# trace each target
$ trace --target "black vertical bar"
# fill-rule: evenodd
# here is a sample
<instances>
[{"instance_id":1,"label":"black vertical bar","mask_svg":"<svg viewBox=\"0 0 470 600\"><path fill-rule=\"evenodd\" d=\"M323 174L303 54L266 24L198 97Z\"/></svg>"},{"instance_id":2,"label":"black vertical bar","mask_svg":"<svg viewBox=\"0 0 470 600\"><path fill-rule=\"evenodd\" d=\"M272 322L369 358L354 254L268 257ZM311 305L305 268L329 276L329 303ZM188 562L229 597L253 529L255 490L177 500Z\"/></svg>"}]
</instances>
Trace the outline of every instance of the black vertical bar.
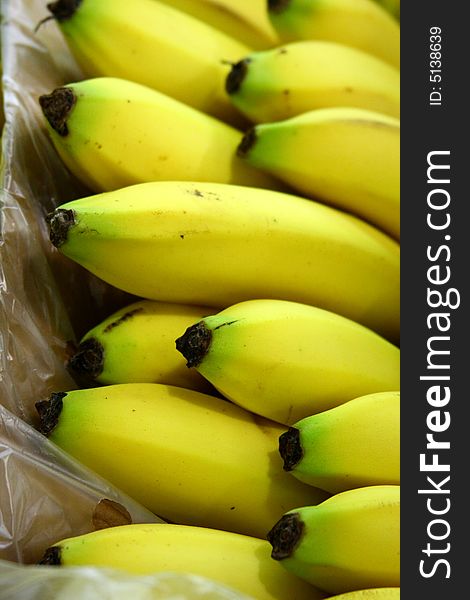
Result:
<instances>
[{"instance_id":1,"label":"black vertical bar","mask_svg":"<svg viewBox=\"0 0 470 600\"><path fill-rule=\"evenodd\" d=\"M467 216L470 200L465 184L466 171L470 171L466 141L470 128L464 109L468 104L466 96L470 30L467 25L462 3L428 0L419 3L405 0L401 8L401 292L402 303L401 336L402 377L401 446L401 598L406 599L425 598L429 600L457 597L465 585L464 577L469 569L467 544L470 522L466 517L467 499L466 476L470 437L466 407L469 394L466 388L466 373L470 371L470 354L467 342L470 332L468 305L470 272L470 252L467 242L470 238Z\"/></svg>"}]
</instances>

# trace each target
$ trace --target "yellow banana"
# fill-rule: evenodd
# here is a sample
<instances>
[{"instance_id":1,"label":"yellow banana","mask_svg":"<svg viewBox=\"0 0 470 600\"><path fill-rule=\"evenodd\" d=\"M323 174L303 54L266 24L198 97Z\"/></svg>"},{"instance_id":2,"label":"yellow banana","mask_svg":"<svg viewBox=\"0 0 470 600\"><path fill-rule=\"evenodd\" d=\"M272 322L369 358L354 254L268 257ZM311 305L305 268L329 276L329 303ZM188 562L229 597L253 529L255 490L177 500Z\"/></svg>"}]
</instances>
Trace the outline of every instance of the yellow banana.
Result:
<instances>
[{"instance_id":1,"label":"yellow banana","mask_svg":"<svg viewBox=\"0 0 470 600\"><path fill-rule=\"evenodd\" d=\"M299 505L319 502L328 497L327 493L300 482L282 469L282 462L276 450L278 437L283 431L279 425L258 417L222 399L179 387L150 383L128 383L56 393L36 405L41 421L41 431L61 448L164 519L182 524L209 527L265 538L270 525L287 510Z\"/></svg>"},{"instance_id":2,"label":"yellow banana","mask_svg":"<svg viewBox=\"0 0 470 600\"><path fill-rule=\"evenodd\" d=\"M235 155L241 133L230 126L152 89L126 80L104 77L72 83L40 97L40 103L53 144L69 170L94 191L107 191L138 183L162 180L199 180L278 188L278 182L250 167Z\"/></svg>"},{"instance_id":3,"label":"yellow banana","mask_svg":"<svg viewBox=\"0 0 470 600\"><path fill-rule=\"evenodd\" d=\"M239 146L238 155L244 158L252 165L277 176L298 191L315 199L319 199L352 213L372 223L396 239L400 237L400 122L395 118L365 109L336 107L314 110L283 121L259 124L246 133Z\"/></svg>"},{"instance_id":4,"label":"yellow banana","mask_svg":"<svg viewBox=\"0 0 470 600\"><path fill-rule=\"evenodd\" d=\"M227 398L252 412L286 425L341 404L356 397L377 391L391 391L399 388L400 354L399 349L372 331L350 320L330 312L311 306L279 300L260 300L242 302L205 318L189 328L176 342L177 348L187 360L188 367L194 367Z\"/></svg>"},{"instance_id":5,"label":"yellow banana","mask_svg":"<svg viewBox=\"0 0 470 600\"><path fill-rule=\"evenodd\" d=\"M205 316L213 313L215 309L207 307L141 300L121 308L94 327L83 336L77 349L68 362L68 368L78 382L92 382L104 384L127 383L160 383L179 386L208 393L212 391L211 387L204 378L194 371L186 368L183 358L176 350L174 341L181 331Z\"/></svg>"},{"instance_id":6,"label":"yellow banana","mask_svg":"<svg viewBox=\"0 0 470 600\"><path fill-rule=\"evenodd\" d=\"M325 595L311 585L292 575L270 558L271 547L267 541L233 533L205 528L171 524L134 524L109 528L61 540L46 550L39 564L69 566L91 566L116 568L132 574L143 575L161 572L189 573L201 576L220 583L258 600L321 600Z\"/></svg>"},{"instance_id":7,"label":"yellow banana","mask_svg":"<svg viewBox=\"0 0 470 600\"><path fill-rule=\"evenodd\" d=\"M399 245L387 236L352 216L300 197L255 188L208 183L154 182L126 188L69 202L56 209L49 218L51 240L61 252L110 284L138 296L162 301L223 307L253 298L277 298L313 304L345 315L393 339L399 337Z\"/></svg>"},{"instance_id":8,"label":"yellow banana","mask_svg":"<svg viewBox=\"0 0 470 600\"><path fill-rule=\"evenodd\" d=\"M318 41L299 41L269 50L254 52L232 66L226 80L226 88L234 105L252 122L265 122L283 120L314 109L341 106L365 108L399 118L400 112L400 74L398 70L380 59L352 47L332 42Z\"/></svg>"},{"instance_id":9,"label":"yellow banana","mask_svg":"<svg viewBox=\"0 0 470 600\"><path fill-rule=\"evenodd\" d=\"M339 406L302 419L279 437L279 450L284 462L284 469L290 472L298 479L332 493L336 493L358 487L373 485L391 484L400 485L400 392L383 392L370 394L351 400Z\"/></svg>"},{"instance_id":10,"label":"yellow banana","mask_svg":"<svg viewBox=\"0 0 470 600\"><path fill-rule=\"evenodd\" d=\"M202 20L254 49L273 47L279 44L279 37L268 18L266 0L161 0L162 2Z\"/></svg>"},{"instance_id":11,"label":"yellow banana","mask_svg":"<svg viewBox=\"0 0 470 600\"><path fill-rule=\"evenodd\" d=\"M400 600L400 587L380 587L378 588L369 588L345 593L329 597L329 600Z\"/></svg>"},{"instance_id":12,"label":"yellow banana","mask_svg":"<svg viewBox=\"0 0 470 600\"><path fill-rule=\"evenodd\" d=\"M155 89L195 108L224 120L232 121L236 116L224 90L224 81L226 70L224 63L238 60L252 48L198 19L155 0L83 0L79 2L67 0L58 0L47 5L51 15L57 22L71 51L87 78L106 76L127 79Z\"/></svg>"},{"instance_id":13,"label":"yellow banana","mask_svg":"<svg viewBox=\"0 0 470 600\"><path fill-rule=\"evenodd\" d=\"M268 0L269 16L274 27L283 42L305 39L316 39L337 42L357 48L384 60L399 69L400 61L400 27L396 19L374 0Z\"/></svg>"},{"instance_id":14,"label":"yellow banana","mask_svg":"<svg viewBox=\"0 0 470 600\"><path fill-rule=\"evenodd\" d=\"M302 507L289 512L278 521L267 536L273 547L272 557L277 560L290 572L331 594L338 594L373 587L400 587L400 486L385 486L371 486L349 490L333 496L314 507Z\"/></svg>"}]
</instances>

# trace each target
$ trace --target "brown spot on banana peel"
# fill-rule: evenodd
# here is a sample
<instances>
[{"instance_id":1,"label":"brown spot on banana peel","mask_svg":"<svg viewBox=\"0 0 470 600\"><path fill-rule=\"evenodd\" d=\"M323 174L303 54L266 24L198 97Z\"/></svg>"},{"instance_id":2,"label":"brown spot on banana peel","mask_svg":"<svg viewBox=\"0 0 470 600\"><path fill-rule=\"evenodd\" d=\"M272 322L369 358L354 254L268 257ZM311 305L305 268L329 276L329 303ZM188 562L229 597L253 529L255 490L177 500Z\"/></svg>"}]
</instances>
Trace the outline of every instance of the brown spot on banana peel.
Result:
<instances>
[{"instance_id":1,"label":"brown spot on banana peel","mask_svg":"<svg viewBox=\"0 0 470 600\"><path fill-rule=\"evenodd\" d=\"M300 441L300 431L294 427L290 427L287 431L280 435L279 440L279 453L284 462L283 467L284 471L289 471L293 470L303 457L303 450Z\"/></svg>"},{"instance_id":2,"label":"brown spot on banana peel","mask_svg":"<svg viewBox=\"0 0 470 600\"><path fill-rule=\"evenodd\" d=\"M124 322L131 318L135 315L143 311L143 307L140 307L126 312L117 319L109 324L104 328L103 333L107 333Z\"/></svg>"},{"instance_id":3,"label":"brown spot on banana peel","mask_svg":"<svg viewBox=\"0 0 470 600\"><path fill-rule=\"evenodd\" d=\"M70 359L67 364L67 368L75 378L82 380L84 378L94 380L102 373L104 366L104 349L102 345L97 339L92 337L87 339L80 343L76 352Z\"/></svg>"},{"instance_id":4,"label":"brown spot on banana peel","mask_svg":"<svg viewBox=\"0 0 470 600\"><path fill-rule=\"evenodd\" d=\"M75 215L74 211L69 209L58 209L48 215L46 219L49 227L50 239L51 243L58 249L67 239L69 229L76 224Z\"/></svg>"},{"instance_id":5,"label":"brown spot on banana peel","mask_svg":"<svg viewBox=\"0 0 470 600\"><path fill-rule=\"evenodd\" d=\"M239 91L241 85L247 74L248 70L248 64L252 61L248 58L245 58L234 64L232 66L231 70L227 76L225 84L225 88L227 93L231 95Z\"/></svg>"},{"instance_id":6,"label":"brown spot on banana peel","mask_svg":"<svg viewBox=\"0 0 470 600\"><path fill-rule=\"evenodd\" d=\"M62 564L61 559L61 548L58 546L54 546L47 548L42 557L38 562L37 565L59 566Z\"/></svg>"},{"instance_id":7,"label":"brown spot on banana peel","mask_svg":"<svg viewBox=\"0 0 470 600\"><path fill-rule=\"evenodd\" d=\"M304 524L300 517L299 513L293 513L285 514L267 534L267 540L271 543L272 547L271 557L276 560L281 560L289 557L293 554L299 543L303 534L304 528Z\"/></svg>"},{"instance_id":8,"label":"brown spot on banana peel","mask_svg":"<svg viewBox=\"0 0 470 600\"><path fill-rule=\"evenodd\" d=\"M183 335L176 340L176 348L184 357L187 361L186 365L188 368L192 367L196 367L200 364L207 353L212 340L212 331L206 326L203 320L189 327L188 327Z\"/></svg>"},{"instance_id":9,"label":"brown spot on banana peel","mask_svg":"<svg viewBox=\"0 0 470 600\"><path fill-rule=\"evenodd\" d=\"M39 103L43 113L52 128L62 137L66 137L69 133L67 120L76 102L77 98L73 90L69 87L60 87L52 91L52 93L39 96Z\"/></svg>"},{"instance_id":10,"label":"brown spot on banana peel","mask_svg":"<svg viewBox=\"0 0 470 600\"><path fill-rule=\"evenodd\" d=\"M246 157L249 152L256 142L257 138L256 128L252 127L246 131L240 143L237 148L236 152L237 156L242 158Z\"/></svg>"},{"instance_id":11,"label":"brown spot on banana peel","mask_svg":"<svg viewBox=\"0 0 470 600\"><path fill-rule=\"evenodd\" d=\"M39 430L43 435L48 436L54 429L57 425L63 406L63 398L68 394L65 392L53 392L48 400L36 402L35 407L38 413L40 421Z\"/></svg>"}]
</instances>

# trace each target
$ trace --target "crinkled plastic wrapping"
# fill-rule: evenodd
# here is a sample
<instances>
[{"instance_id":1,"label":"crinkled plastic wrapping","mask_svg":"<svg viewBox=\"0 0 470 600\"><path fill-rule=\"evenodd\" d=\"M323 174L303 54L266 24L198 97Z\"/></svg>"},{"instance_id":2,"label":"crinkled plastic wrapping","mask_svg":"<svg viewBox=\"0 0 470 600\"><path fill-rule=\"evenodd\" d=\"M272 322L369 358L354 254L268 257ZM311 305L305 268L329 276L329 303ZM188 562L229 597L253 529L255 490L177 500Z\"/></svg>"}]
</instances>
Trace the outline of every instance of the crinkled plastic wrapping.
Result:
<instances>
[{"instance_id":1,"label":"crinkled plastic wrapping","mask_svg":"<svg viewBox=\"0 0 470 600\"><path fill-rule=\"evenodd\" d=\"M65 368L68 350L87 330L113 311L134 299L104 283L60 256L49 242L45 216L58 204L90 193L69 174L50 143L39 110L38 97L65 83L83 78L68 50L55 22L46 23L35 33L34 28L46 14L46 0L1 0L2 81L5 122L2 138L0 217L0 559L14 562L1 564L0 597L41 598L39 590L56 589L59 597L66 585L77 585L59 575L56 569L25 567L39 559L48 546L63 538L88 532L100 527L129 522L160 522L159 518L70 457L35 430L37 419L34 404L54 391L67 391L77 387ZM91 586L110 579L96 570L89 570ZM107 592L100 590L99 597L107 597ZM20 576L14 569L26 569ZM66 597L80 598L79 592ZM17 594L12 582L16 578Z\"/></svg>"},{"instance_id":2,"label":"crinkled plastic wrapping","mask_svg":"<svg viewBox=\"0 0 470 600\"><path fill-rule=\"evenodd\" d=\"M34 403L49 396L52 391L66 391L77 387L64 367L70 345L104 317L133 299L125 293L113 288L61 256L49 241L45 216L59 204L92 193L69 174L48 138L38 100L41 94L50 93L54 88L83 78L67 47L55 22L47 21L35 33L34 28L48 13L45 0L2 0L2 52L5 124L2 140L3 161L0 213L0 403L29 423L35 424L37 418Z\"/></svg>"},{"instance_id":3,"label":"crinkled plastic wrapping","mask_svg":"<svg viewBox=\"0 0 470 600\"><path fill-rule=\"evenodd\" d=\"M199 576L168 573L163 573L142 577L131 577L116 570L83 568L84 567L54 569L37 567L20 567L0 561L0 600L130 600L202 600L250 600L248 597L230 589Z\"/></svg>"},{"instance_id":4,"label":"crinkled plastic wrapping","mask_svg":"<svg viewBox=\"0 0 470 600\"><path fill-rule=\"evenodd\" d=\"M27 564L37 562L49 546L64 538L89 532L102 527L120 524L162 522L158 517L96 475L67 454L21 419L0 406L0 558Z\"/></svg>"}]
</instances>

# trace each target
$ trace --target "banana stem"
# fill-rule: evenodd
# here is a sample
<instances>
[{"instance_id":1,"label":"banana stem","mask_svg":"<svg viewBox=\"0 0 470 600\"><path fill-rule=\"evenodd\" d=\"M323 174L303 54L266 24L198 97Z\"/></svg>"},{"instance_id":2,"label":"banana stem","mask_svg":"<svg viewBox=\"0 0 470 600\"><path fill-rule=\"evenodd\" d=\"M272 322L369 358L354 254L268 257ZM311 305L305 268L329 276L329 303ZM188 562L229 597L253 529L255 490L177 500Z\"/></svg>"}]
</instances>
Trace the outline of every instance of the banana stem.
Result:
<instances>
[{"instance_id":1,"label":"banana stem","mask_svg":"<svg viewBox=\"0 0 470 600\"><path fill-rule=\"evenodd\" d=\"M69 229L75 224L75 215L73 210L67 209L56 209L53 213L49 214L46 219L48 223L50 232L50 241L57 248L61 246L67 239Z\"/></svg>"},{"instance_id":2,"label":"banana stem","mask_svg":"<svg viewBox=\"0 0 470 600\"><path fill-rule=\"evenodd\" d=\"M68 394L65 392L56 392L51 394L50 399L36 402L35 406L40 418L40 423L39 430L43 435L48 436L56 426L63 407L63 398Z\"/></svg>"},{"instance_id":3,"label":"banana stem","mask_svg":"<svg viewBox=\"0 0 470 600\"><path fill-rule=\"evenodd\" d=\"M267 535L268 540L272 546L272 550L271 557L276 560L281 560L290 557L294 552L302 536L304 528L304 524L298 513L288 513L282 517L274 526Z\"/></svg>"},{"instance_id":4,"label":"banana stem","mask_svg":"<svg viewBox=\"0 0 470 600\"><path fill-rule=\"evenodd\" d=\"M292 471L302 458L303 452L300 441L300 433L298 429L294 427L291 427L279 437L279 452L284 462L283 467L284 471Z\"/></svg>"},{"instance_id":5,"label":"banana stem","mask_svg":"<svg viewBox=\"0 0 470 600\"><path fill-rule=\"evenodd\" d=\"M184 357L187 360L186 367L197 367L201 362L208 351L212 338L212 331L206 327L203 321L189 327L181 337L176 340L176 348Z\"/></svg>"},{"instance_id":6,"label":"banana stem","mask_svg":"<svg viewBox=\"0 0 470 600\"><path fill-rule=\"evenodd\" d=\"M255 127L252 127L245 133L242 139L237 148L237 156L241 157L245 157L256 142L257 136Z\"/></svg>"},{"instance_id":7,"label":"banana stem","mask_svg":"<svg viewBox=\"0 0 470 600\"><path fill-rule=\"evenodd\" d=\"M47 8L52 14L54 19L60 22L70 19L74 14L81 4L83 0L59 0L47 4Z\"/></svg>"},{"instance_id":8,"label":"banana stem","mask_svg":"<svg viewBox=\"0 0 470 600\"><path fill-rule=\"evenodd\" d=\"M61 564L60 547L49 547L45 552L43 556L37 564L40 565L47 565L60 566Z\"/></svg>"},{"instance_id":9,"label":"banana stem","mask_svg":"<svg viewBox=\"0 0 470 600\"><path fill-rule=\"evenodd\" d=\"M102 373L104 365L104 349L101 343L95 338L89 338L80 343L76 352L68 362L67 367L74 377L95 379Z\"/></svg>"},{"instance_id":10,"label":"banana stem","mask_svg":"<svg viewBox=\"0 0 470 600\"><path fill-rule=\"evenodd\" d=\"M291 0L268 0L268 11L274 13L279 13L285 10L288 6L290 4Z\"/></svg>"},{"instance_id":11,"label":"banana stem","mask_svg":"<svg viewBox=\"0 0 470 600\"><path fill-rule=\"evenodd\" d=\"M62 87L54 90L51 94L40 95L39 102L45 117L51 126L60 136L64 137L68 135L67 119L76 101L76 97L72 89L67 87Z\"/></svg>"},{"instance_id":12,"label":"banana stem","mask_svg":"<svg viewBox=\"0 0 470 600\"><path fill-rule=\"evenodd\" d=\"M247 74L248 70L248 65L251 59L243 59L238 62L232 65L231 71L229 73L226 79L225 87L228 94L230 95L235 93L239 90L241 85Z\"/></svg>"}]
</instances>

